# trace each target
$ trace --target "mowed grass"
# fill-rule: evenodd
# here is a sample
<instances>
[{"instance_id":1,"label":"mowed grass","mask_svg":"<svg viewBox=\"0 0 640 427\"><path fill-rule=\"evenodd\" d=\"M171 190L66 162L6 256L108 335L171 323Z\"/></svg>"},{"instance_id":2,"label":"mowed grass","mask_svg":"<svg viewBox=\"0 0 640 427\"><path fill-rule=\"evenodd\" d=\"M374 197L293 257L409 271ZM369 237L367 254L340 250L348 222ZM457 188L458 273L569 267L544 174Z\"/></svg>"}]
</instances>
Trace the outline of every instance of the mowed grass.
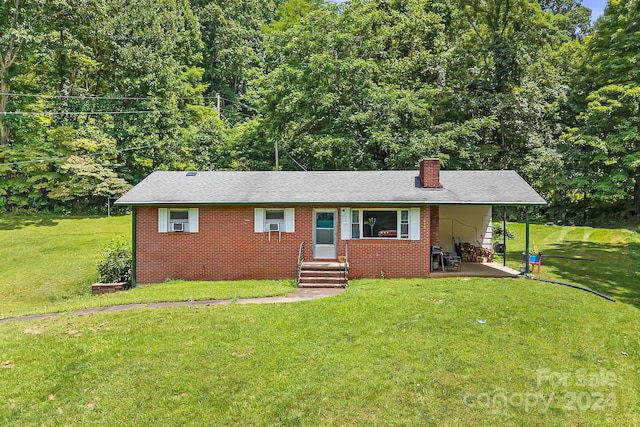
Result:
<instances>
[{"instance_id":1,"label":"mowed grass","mask_svg":"<svg viewBox=\"0 0 640 427\"><path fill-rule=\"evenodd\" d=\"M617 304L576 289L523 279L466 279L354 280L344 294L327 299L290 304L160 308L0 323L0 425L242 425L440 425L629 425L640 425L640 301L638 283L638 235L632 231L533 225L531 241L545 253L592 258L596 261L543 260L542 276L584 285L618 298ZM235 282L182 282L174 281L101 297L88 296L88 288L69 292L66 298L38 294L41 288L21 288L24 301L12 294L13 312L33 312L31 305L43 304L36 310L60 311L87 306L176 299L236 298L273 287L291 291L290 282L255 282L239 284ZM91 253L98 259L105 241L118 234L115 227L105 233L103 225L122 220L128 229L129 219L115 218L99 224L92 219L50 220L56 225L19 224L0 227L1 238L25 232L11 241L15 252L28 252L22 245L29 245L39 263L17 258L28 269L57 271L58 259L50 236L93 224L74 238L83 250L76 252L89 286L96 268ZM512 224L519 238L509 242L510 265L517 268L524 245L524 225ZM84 243L92 231L104 234L95 247ZM59 281L60 289L75 289L67 282Z\"/></svg>"},{"instance_id":2,"label":"mowed grass","mask_svg":"<svg viewBox=\"0 0 640 427\"><path fill-rule=\"evenodd\" d=\"M537 425L638 425L640 401L640 311L631 304L613 303L584 292L522 279L447 279L439 280L355 280L342 296L293 304L243 305L149 309L0 324L0 425L176 425L302 425L306 426L385 425Z\"/></svg>"},{"instance_id":3,"label":"mowed grass","mask_svg":"<svg viewBox=\"0 0 640 427\"><path fill-rule=\"evenodd\" d=\"M551 226L532 224L530 228L530 249L536 248L543 253L541 271L539 277L582 285L640 308L640 233L625 229L605 229L577 226ZM516 239L507 241L507 265L515 269L519 268L521 261L521 255L525 247L525 225L517 223L510 223L506 226L516 232ZM502 262L502 257L496 257L496 262ZM568 257L575 257L583 260L573 260ZM538 276L536 267L533 275Z\"/></svg>"},{"instance_id":4,"label":"mowed grass","mask_svg":"<svg viewBox=\"0 0 640 427\"><path fill-rule=\"evenodd\" d=\"M126 292L97 296L91 296L91 284L97 281L97 265L108 242L115 238L131 238L131 216L66 218L40 217L18 217L8 216L0 217L0 260L0 318L28 314L67 311L84 308L131 303L217 299L234 299L248 297L257 297L286 294L293 291L293 281L188 282L176 280L156 285L141 286Z\"/></svg>"},{"instance_id":5,"label":"mowed grass","mask_svg":"<svg viewBox=\"0 0 640 427\"><path fill-rule=\"evenodd\" d=\"M104 248L111 239L121 237L131 238L131 217L127 216L67 218L43 217L24 217L4 216L0 217L0 257L0 293L2 297L0 304L0 314L31 310L80 295L90 294L90 285L97 280L97 264Z\"/></svg>"}]
</instances>

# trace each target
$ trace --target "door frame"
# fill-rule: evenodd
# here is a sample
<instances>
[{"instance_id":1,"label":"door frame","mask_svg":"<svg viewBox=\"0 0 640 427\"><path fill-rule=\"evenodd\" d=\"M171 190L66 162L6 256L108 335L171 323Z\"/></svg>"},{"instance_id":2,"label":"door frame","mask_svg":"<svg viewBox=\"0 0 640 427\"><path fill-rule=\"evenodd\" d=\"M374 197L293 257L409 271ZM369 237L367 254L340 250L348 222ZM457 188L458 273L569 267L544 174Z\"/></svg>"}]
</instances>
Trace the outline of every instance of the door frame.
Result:
<instances>
[{"instance_id":1,"label":"door frame","mask_svg":"<svg viewBox=\"0 0 640 427\"><path fill-rule=\"evenodd\" d=\"M312 237L313 249L312 254L314 259L337 259L338 247L338 221L337 223L338 210L335 208L314 208L312 215ZM333 256L318 256L318 245L316 242L316 232L317 214L320 213L333 213ZM325 244L321 244L322 249L328 250L331 245Z\"/></svg>"}]
</instances>

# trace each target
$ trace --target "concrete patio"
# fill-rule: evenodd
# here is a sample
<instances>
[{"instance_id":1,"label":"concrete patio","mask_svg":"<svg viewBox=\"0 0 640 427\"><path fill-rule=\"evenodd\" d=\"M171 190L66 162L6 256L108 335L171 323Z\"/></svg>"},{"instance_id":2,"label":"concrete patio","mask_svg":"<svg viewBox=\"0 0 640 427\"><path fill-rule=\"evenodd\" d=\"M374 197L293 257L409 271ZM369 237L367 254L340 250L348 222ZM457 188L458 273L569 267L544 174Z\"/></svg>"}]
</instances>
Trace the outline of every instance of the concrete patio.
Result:
<instances>
[{"instance_id":1,"label":"concrete patio","mask_svg":"<svg viewBox=\"0 0 640 427\"><path fill-rule=\"evenodd\" d=\"M461 271L454 270L450 271L445 268L445 272L439 271L431 271L431 278L469 277L491 277L495 278L512 277L518 277L520 272L496 262L488 263L463 262L461 266Z\"/></svg>"}]
</instances>

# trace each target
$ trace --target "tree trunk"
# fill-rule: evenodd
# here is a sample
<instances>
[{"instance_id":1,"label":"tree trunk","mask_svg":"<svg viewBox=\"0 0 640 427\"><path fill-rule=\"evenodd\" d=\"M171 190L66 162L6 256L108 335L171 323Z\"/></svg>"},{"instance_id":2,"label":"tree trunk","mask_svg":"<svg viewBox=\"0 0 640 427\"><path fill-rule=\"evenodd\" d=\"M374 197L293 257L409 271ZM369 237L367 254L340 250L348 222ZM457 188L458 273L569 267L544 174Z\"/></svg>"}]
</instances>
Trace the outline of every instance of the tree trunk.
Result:
<instances>
[{"instance_id":1,"label":"tree trunk","mask_svg":"<svg viewBox=\"0 0 640 427\"><path fill-rule=\"evenodd\" d=\"M10 85L3 80L0 80L0 145L4 147L8 147L10 139L9 130L6 121L6 115L5 115L9 97L7 94L10 90Z\"/></svg>"},{"instance_id":2,"label":"tree trunk","mask_svg":"<svg viewBox=\"0 0 640 427\"><path fill-rule=\"evenodd\" d=\"M59 31L60 52L58 60L58 66L59 88L59 93L63 95L64 91L66 82L65 78L66 70L66 62L67 62L64 43L65 43L64 30L62 27Z\"/></svg>"},{"instance_id":3,"label":"tree trunk","mask_svg":"<svg viewBox=\"0 0 640 427\"><path fill-rule=\"evenodd\" d=\"M6 110L9 96L7 95L10 91L10 83L8 83L8 77L10 69L17 55L19 48L15 43L15 39L11 36L4 50L0 52L0 146L8 147L10 140L9 129L6 122ZM14 0L12 16L8 22L16 25L20 16L21 8L20 0Z\"/></svg>"},{"instance_id":4,"label":"tree trunk","mask_svg":"<svg viewBox=\"0 0 640 427\"><path fill-rule=\"evenodd\" d=\"M639 165L636 169L634 189L633 200L633 208L634 212L636 215L640 214L640 167Z\"/></svg>"}]
</instances>

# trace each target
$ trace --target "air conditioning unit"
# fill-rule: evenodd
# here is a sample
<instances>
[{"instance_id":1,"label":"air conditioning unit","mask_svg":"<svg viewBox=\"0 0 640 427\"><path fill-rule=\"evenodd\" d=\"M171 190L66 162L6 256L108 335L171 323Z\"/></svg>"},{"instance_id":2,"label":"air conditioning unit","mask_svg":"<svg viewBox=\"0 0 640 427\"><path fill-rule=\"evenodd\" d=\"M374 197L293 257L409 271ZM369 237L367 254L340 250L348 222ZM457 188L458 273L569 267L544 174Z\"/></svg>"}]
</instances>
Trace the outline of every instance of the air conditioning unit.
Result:
<instances>
[{"instance_id":1,"label":"air conditioning unit","mask_svg":"<svg viewBox=\"0 0 640 427\"><path fill-rule=\"evenodd\" d=\"M183 226L186 224L182 223L171 223L171 231L184 231L185 227Z\"/></svg>"},{"instance_id":2,"label":"air conditioning unit","mask_svg":"<svg viewBox=\"0 0 640 427\"><path fill-rule=\"evenodd\" d=\"M278 223L270 223L269 226L269 231L280 231L280 224Z\"/></svg>"}]
</instances>

